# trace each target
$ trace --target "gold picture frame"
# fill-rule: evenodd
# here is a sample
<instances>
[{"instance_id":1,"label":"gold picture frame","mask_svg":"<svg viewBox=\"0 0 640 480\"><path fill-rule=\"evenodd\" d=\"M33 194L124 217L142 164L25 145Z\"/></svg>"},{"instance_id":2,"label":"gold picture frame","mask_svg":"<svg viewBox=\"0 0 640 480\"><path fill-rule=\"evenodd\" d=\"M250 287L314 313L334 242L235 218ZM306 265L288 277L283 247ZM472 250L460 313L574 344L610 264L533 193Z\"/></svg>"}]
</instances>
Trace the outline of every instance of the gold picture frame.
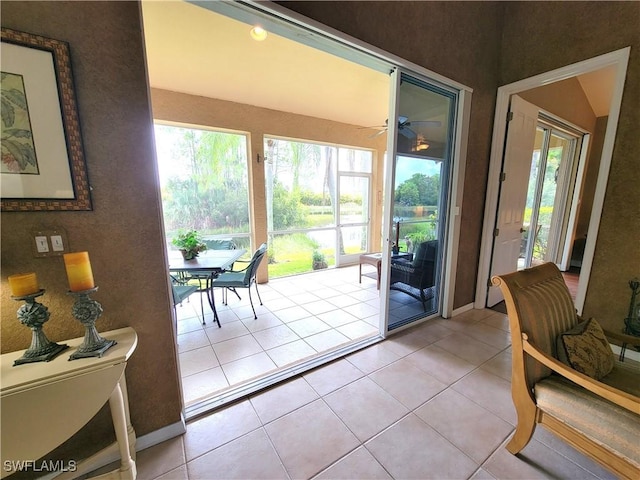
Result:
<instances>
[{"instance_id":1,"label":"gold picture frame","mask_svg":"<svg viewBox=\"0 0 640 480\"><path fill-rule=\"evenodd\" d=\"M2 63L1 67L2 133L0 167L0 210L5 211L77 211L92 210L92 205L71 68L69 45L65 42L2 27L0 44Z\"/></svg>"}]
</instances>

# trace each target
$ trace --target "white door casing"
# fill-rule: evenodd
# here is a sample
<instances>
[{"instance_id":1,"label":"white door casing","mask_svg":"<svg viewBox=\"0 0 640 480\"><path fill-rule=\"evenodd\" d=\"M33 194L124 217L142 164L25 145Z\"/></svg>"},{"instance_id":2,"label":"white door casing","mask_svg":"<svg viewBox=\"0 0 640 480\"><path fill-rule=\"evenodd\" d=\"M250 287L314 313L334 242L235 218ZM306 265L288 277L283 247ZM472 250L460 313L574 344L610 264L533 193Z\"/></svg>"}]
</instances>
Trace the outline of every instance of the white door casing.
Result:
<instances>
[{"instance_id":1,"label":"white door casing","mask_svg":"<svg viewBox=\"0 0 640 480\"><path fill-rule=\"evenodd\" d=\"M474 308L483 309L487 304L487 280L490 276L491 264L491 253L494 239L493 234L497 209L499 185L499 175L503 155L505 135L504 117L508 111L509 98L514 94L611 66L616 68L616 76L602 149L598 175L580 275L580 279L575 304L578 314L582 314L598 233L616 134L630 52L630 46L515 82L498 88L492 142L482 238L480 251Z\"/></svg>"},{"instance_id":2,"label":"white door casing","mask_svg":"<svg viewBox=\"0 0 640 480\"><path fill-rule=\"evenodd\" d=\"M525 101L517 95L512 95L510 106L510 120L508 125L498 208L491 269L491 276L516 271L522 236L524 212L539 110L535 105ZM487 307L491 307L503 299L501 291L498 287L493 286L489 287Z\"/></svg>"}]
</instances>

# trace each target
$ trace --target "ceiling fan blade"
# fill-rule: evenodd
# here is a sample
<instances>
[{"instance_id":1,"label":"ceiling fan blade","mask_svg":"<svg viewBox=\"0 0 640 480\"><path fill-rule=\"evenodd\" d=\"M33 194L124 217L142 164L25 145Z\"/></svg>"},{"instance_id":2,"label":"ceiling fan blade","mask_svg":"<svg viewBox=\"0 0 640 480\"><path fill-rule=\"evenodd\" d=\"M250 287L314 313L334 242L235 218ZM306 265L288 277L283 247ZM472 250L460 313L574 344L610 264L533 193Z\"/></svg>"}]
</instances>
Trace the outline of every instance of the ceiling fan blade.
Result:
<instances>
[{"instance_id":1,"label":"ceiling fan blade","mask_svg":"<svg viewBox=\"0 0 640 480\"><path fill-rule=\"evenodd\" d=\"M387 132L387 130L386 128L370 136L369 138L375 138Z\"/></svg>"},{"instance_id":2,"label":"ceiling fan blade","mask_svg":"<svg viewBox=\"0 0 640 480\"><path fill-rule=\"evenodd\" d=\"M413 139L417 138L417 134L414 131L407 127L400 127L398 131L398 133L409 139Z\"/></svg>"}]
</instances>

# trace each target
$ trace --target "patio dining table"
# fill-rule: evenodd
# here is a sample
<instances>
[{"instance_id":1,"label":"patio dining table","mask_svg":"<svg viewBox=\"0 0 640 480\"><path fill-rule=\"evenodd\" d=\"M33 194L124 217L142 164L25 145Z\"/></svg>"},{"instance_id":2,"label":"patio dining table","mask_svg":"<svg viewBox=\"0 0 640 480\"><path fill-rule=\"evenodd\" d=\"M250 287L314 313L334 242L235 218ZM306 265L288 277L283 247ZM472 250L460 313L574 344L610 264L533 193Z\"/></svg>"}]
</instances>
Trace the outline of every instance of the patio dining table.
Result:
<instances>
[{"instance_id":1,"label":"patio dining table","mask_svg":"<svg viewBox=\"0 0 640 480\"><path fill-rule=\"evenodd\" d=\"M176 273L194 273L205 279L206 284L204 290L207 294L207 298L214 315L215 322L221 327L215 306L213 291L212 282L220 273L231 268L235 262L246 253L246 249L232 249L228 250L208 250L202 253L196 258L189 260L184 260L180 253L176 251L169 251L169 271Z\"/></svg>"}]
</instances>

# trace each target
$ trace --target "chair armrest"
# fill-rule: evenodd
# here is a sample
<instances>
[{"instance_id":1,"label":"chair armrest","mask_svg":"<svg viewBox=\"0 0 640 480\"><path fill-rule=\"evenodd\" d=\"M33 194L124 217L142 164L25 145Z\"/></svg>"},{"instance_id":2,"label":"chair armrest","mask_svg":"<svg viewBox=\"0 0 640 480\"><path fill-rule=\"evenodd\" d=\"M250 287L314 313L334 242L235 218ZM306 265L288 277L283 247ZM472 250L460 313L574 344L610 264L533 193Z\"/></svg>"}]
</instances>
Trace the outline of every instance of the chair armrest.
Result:
<instances>
[{"instance_id":1,"label":"chair armrest","mask_svg":"<svg viewBox=\"0 0 640 480\"><path fill-rule=\"evenodd\" d=\"M236 263L244 263L249 264L251 263L250 260L236 260L232 265L232 267L230 271L235 272L242 272L249 268L249 265L245 266L246 267L239 269L241 270L235 270L234 268Z\"/></svg>"},{"instance_id":2,"label":"chair armrest","mask_svg":"<svg viewBox=\"0 0 640 480\"><path fill-rule=\"evenodd\" d=\"M532 357L555 372L591 392L636 414L640 411L640 398L636 396L605 384L594 379L575 370L540 350L528 341L528 335L522 332L523 344L523 350Z\"/></svg>"},{"instance_id":3,"label":"chair armrest","mask_svg":"<svg viewBox=\"0 0 640 480\"><path fill-rule=\"evenodd\" d=\"M415 272L415 268L412 263L405 260L396 260L391 263L391 268L394 269L411 274Z\"/></svg>"},{"instance_id":4,"label":"chair armrest","mask_svg":"<svg viewBox=\"0 0 640 480\"><path fill-rule=\"evenodd\" d=\"M613 339L635 346L640 346L640 337L622 333L615 332L607 330L604 330L604 333L607 338Z\"/></svg>"},{"instance_id":5,"label":"chair armrest","mask_svg":"<svg viewBox=\"0 0 640 480\"><path fill-rule=\"evenodd\" d=\"M191 278L190 276L186 276L185 277L184 272L181 272L176 275L175 273L170 273L169 275L171 280L173 284L178 285L186 285L189 281Z\"/></svg>"}]
</instances>

